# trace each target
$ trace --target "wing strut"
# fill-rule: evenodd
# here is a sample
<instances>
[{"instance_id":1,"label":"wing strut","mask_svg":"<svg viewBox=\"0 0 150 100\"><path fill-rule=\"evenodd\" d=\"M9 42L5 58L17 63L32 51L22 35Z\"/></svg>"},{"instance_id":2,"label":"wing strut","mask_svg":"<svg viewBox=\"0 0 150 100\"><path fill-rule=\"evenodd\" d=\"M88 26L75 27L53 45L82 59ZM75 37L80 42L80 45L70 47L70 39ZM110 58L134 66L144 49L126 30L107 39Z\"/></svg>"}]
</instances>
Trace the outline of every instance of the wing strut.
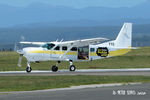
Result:
<instances>
[{"instance_id":1,"label":"wing strut","mask_svg":"<svg viewBox=\"0 0 150 100\"><path fill-rule=\"evenodd\" d=\"M68 49L64 54L59 57L59 59L62 59L64 56L65 55L69 52L74 45L75 44L71 44Z\"/></svg>"}]
</instances>

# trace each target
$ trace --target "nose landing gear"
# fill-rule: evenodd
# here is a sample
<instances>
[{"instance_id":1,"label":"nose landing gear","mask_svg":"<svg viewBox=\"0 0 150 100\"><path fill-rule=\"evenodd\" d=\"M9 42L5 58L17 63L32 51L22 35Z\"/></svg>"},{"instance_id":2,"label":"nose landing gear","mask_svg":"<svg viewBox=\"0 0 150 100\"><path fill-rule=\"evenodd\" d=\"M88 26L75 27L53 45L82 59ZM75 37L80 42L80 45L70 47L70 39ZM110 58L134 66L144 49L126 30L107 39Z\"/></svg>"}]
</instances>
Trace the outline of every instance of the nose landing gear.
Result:
<instances>
[{"instance_id":1,"label":"nose landing gear","mask_svg":"<svg viewBox=\"0 0 150 100\"><path fill-rule=\"evenodd\" d=\"M26 72L29 73L33 70L32 69L30 66L30 62L27 62L27 65Z\"/></svg>"}]
</instances>

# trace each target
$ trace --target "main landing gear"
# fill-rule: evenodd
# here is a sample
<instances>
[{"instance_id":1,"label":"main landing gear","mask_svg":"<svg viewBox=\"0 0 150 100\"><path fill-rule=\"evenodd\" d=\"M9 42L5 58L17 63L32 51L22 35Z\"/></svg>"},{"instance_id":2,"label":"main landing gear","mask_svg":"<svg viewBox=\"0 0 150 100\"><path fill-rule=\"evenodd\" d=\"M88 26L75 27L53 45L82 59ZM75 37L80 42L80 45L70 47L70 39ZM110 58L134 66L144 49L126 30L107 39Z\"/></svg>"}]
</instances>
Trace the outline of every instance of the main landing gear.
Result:
<instances>
[{"instance_id":1,"label":"main landing gear","mask_svg":"<svg viewBox=\"0 0 150 100\"><path fill-rule=\"evenodd\" d=\"M71 71L75 71L76 69L77 68L73 65L73 61L72 60L68 60L70 61L70 65L69 70ZM60 62L59 60L56 65L53 65L51 69L52 69L53 72L57 72L58 70L58 65Z\"/></svg>"},{"instance_id":2,"label":"main landing gear","mask_svg":"<svg viewBox=\"0 0 150 100\"><path fill-rule=\"evenodd\" d=\"M76 69L77 68L73 65L73 61L71 59L70 62L70 69L69 67L70 71L75 71Z\"/></svg>"},{"instance_id":3,"label":"main landing gear","mask_svg":"<svg viewBox=\"0 0 150 100\"><path fill-rule=\"evenodd\" d=\"M52 69L53 72L57 72L58 70L58 64L61 62L59 61L55 64L57 65L53 65L51 69Z\"/></svg>"}]
</instances>

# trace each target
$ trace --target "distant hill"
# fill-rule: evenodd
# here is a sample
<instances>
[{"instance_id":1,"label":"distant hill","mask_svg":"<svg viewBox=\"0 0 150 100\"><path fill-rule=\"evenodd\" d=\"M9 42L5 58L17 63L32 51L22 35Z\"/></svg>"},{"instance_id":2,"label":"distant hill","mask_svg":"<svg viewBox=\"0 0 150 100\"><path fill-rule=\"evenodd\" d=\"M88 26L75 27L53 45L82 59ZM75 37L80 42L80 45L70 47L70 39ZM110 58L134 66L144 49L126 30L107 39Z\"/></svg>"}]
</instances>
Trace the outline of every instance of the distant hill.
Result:
<instances>
[{"instance_id":1,"label":"distant hill","mask_svg":"<svg viewBox=\"0 0 150 100\"><path fill-rule=\"evenodd\" d=\"M119 25L121 26L102 26L84 27L49 27L29 28L0 28L0 44L7 43L14 43L20 41L20 37L23 36L24 36L26 41L54 41L57 39L62 40L60 39L69 40L83 39L87 38L102 37L103 37L111 39L115 39L119 32L122 26L122 24ZM150 44L149 40L144 38L149 38L150 36L150 24L139 25L133 24L133 38L138 39L145 41Z\"/></svg>"},{"instance_id":2,"label":"distant hill","mask_svg":"<svg viewBox=\"0 0 150 100\"><path fill-rule=\"evenodd\" d=\"M103 21L97 20L68 20L64 21L48 22L34 23L28 24L24 24L16 25L12 28L41 28L56 27L91 27L106 26L118 26L124 23L125 22L132 22L134 24L144 24L142 23L146 24L150 24L150 19L129 19L123 20L119 19L121 20L117 19L119 20L101 20Z\"/></svg>"},{"instance_id":3,"label":"distant hill","mask_svg":"<svg viewBox=\"0 0 150 100\"><path fill-rule=\"evenodd\" d=\"M26 7L13 7L8 5L0 4L0 27L7 27L17 25L19 25L15 27L22 26L28 26L28 23L30 27L33 26L38 26L42 27L49 26L79 26L88 26L107 25L118 25L123 22L126 21L135 22L133 23L140 24L150 24L150 15L149 11L150 7L150 1L148 0L147 1L139 5L132 7L127 8L127 7L114 8L104 7L89 7L80 9L70 8L72 7L58 6L51 6L46 4L38 3L34 3Z\"/></svg>"}]
</instances>

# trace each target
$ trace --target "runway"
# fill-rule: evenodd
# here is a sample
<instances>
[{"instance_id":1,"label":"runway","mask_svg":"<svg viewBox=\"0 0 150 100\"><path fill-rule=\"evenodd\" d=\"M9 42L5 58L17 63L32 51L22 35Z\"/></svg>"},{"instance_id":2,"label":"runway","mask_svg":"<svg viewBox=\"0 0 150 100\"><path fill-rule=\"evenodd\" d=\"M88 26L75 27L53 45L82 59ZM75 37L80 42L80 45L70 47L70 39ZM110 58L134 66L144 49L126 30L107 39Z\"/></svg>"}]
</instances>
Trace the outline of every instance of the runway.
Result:
<instances>
[{"instance_id":1,"label":"runway","mask_svg":"<svg viewBox=\"0 0 150 100\"><path fill-rule=\"evenodd\" d=\"M46 71L33 70L31 73L26 73L26 71L8 71L0 72L0 76L28 76L26 75L31 76L48 76L63 75L137 75L150 76L150 68L140 68L136 69L138 68L134 69L133 68L131 69L79 69L74 72L71 72L67 70L59 70L58 72Z\"/></svg>"},{"instance_id":2,"label":"runway","mask_svg":"<svg viewBox=\"0 0 150 100\"><path fill-rule=\"evenodd\" d=\"M121 84L113 85L109 85L102 87L97 86L95 87L89 87L73 89L65 89L47 90L43 90L24 92L16 92L0 93L0 100L43 100L41 99L46 100L80 100L149 100L150 96L150 83L143 83L145 84L119 85ZM10 71L0 72L0 76L46 76L65 75L118 75L116 76L123 75L137 75L150 76L150 68L143 68L141 69L84 69L76 70L75 72L71 72L67 70L59 70L58 72L46 71L37 71L33 70L31 73L27 73L24 71Z\"/></svg>"},{"instance_id":3,"label":"runway","mask_svg":"<svg viewBox=\"0 0 150 100\"><path fill-rule=\"evenodd\" d=\"M102 87L94 88L89 88L79 89L67 90L49 91L44 91L32 92L20 93L4 94L0 93L0 100L149 100L150 96L150 83L146 83L142 84L131 85L115 86Z\"/></svg>"}]
</instances>

